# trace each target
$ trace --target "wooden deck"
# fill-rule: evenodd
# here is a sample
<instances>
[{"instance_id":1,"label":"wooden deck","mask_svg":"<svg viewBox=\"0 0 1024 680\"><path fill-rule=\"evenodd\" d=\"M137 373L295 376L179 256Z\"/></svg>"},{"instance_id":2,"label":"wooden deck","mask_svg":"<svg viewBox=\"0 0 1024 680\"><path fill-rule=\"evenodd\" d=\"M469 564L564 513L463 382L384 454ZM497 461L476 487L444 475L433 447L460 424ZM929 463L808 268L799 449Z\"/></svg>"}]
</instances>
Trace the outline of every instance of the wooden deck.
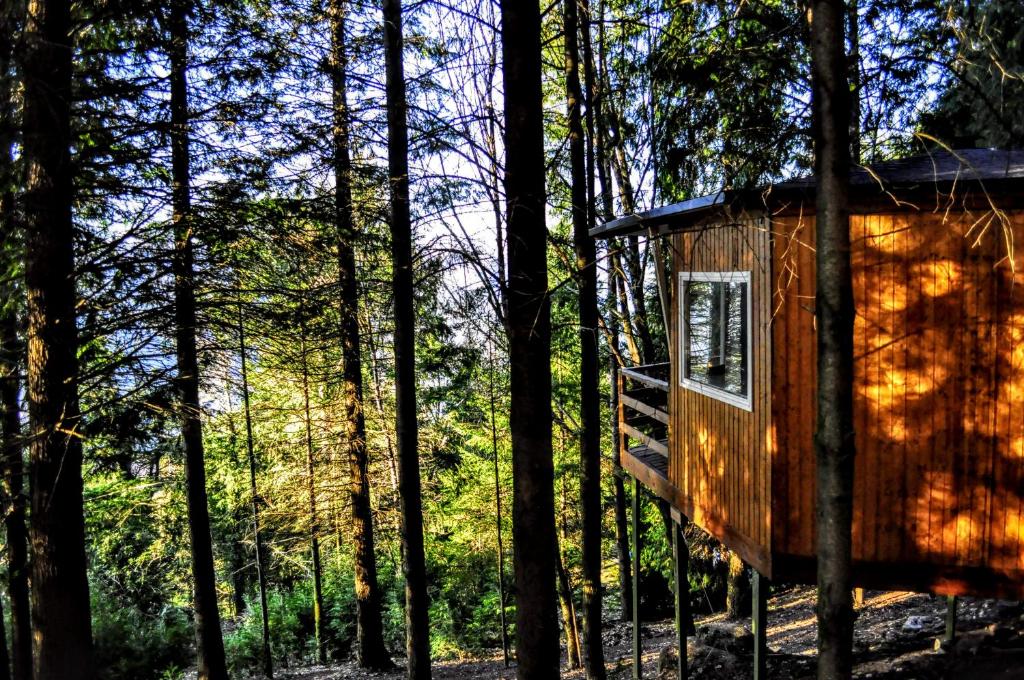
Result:
<instances>
[{"instance_id":1,"label":"wooden deck","mask_svg":"<svg viewBox=\"0 0 1024 680\"><path fill-rule=\"evenodd\" d=\"M668 480L668 457L657 451L653 450L647 446L642 445L627 449L621 453L621 464L624 470L639 481L658 497L672 502L676 499ZM663 445L667 445L667 440L663 440Z\"/></svg>"},{"instance_id":2,"label":"wooden deck","mask_svg":"<svg viewBox=\"0 0 1024 680\"><path fill-rule=\"evenodd\" d=\"M619 455L622 467L657 496L673 502L674 496L668 480L668 432L669 418L667 405L669 392L668 373L668 364L655 364L646 366L620 369L616 386L618 399Z\"/></svg>"}]
</instances>

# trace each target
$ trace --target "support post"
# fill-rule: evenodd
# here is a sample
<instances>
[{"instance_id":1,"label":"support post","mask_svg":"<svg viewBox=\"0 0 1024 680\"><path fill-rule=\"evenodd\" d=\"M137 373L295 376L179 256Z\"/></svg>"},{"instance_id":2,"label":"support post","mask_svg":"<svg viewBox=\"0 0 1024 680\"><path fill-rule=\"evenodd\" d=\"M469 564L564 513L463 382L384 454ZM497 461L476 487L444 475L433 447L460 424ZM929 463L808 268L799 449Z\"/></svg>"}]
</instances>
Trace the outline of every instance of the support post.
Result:
<instances>
[{"instance_id":1,"label":"support post","mask_svg":"<svg viewBox=\"0 0 1024 680\"><path fill-rule=\"evenodd\" d=\"M688 680L688 660L687 635L690 618L690 604L688 588L688 549L683 532L683 527L680 522L673 519L673 545L675 596L675 624L678 649L678 669L677 676L678 680Z\"/></svg>"},{"instance_id":2,"label":"support post","mask_svg":"<svg viewBox=\"0 0 1024 680\"><path fill-rule=\"evenodd\" d=\"M952 644L956 639L956 627L958 603L958 597L950 594L947 598L947 610L945 636L944 640Z\"/></svg>"},{"instance_id":3,"label":"support post","mask_svg":"<svg viewBox=\"0 0 1024 680\"><path fill-rule=\"evenodd\" d=\"M754 680L767 680L768 676L767 671L767 602L769 586L768 579L754 569L753 582L752 630L754 637Z\"/></svg>"},{"instance_id":4,"label":"support post","mask_svg":"<svg viewBox=\"0 0 1024 680\"><path fill-rule=\"evenodd\" d=\"M640 680L642 676L642 656L640 626L640 595L639 591L640 573L640 557L641 541L640 536L641 484L637 478L633 476L632 519L632 543L633 565L632 597L633 605L633 680Z\"/></svg>"}]
</instances>

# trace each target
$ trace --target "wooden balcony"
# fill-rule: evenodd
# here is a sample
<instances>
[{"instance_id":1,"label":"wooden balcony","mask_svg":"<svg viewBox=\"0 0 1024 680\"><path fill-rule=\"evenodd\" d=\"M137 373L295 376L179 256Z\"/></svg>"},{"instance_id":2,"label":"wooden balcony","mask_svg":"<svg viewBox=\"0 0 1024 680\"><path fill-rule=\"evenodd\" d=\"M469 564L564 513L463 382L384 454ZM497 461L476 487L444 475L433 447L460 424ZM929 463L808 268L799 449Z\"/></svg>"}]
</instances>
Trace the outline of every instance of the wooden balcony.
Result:
<instances>
[{"instance_id":1,"label":"wooden balcony","mask_svg":"<svg viewBox=\"0 0 1024 680\"><path fill-rule=\"evenodd\" d=\"M668 480L669 374L669 363L661 363L628 368L620 368L616 380L618 411L618 451L620 464L624 469L658 496L670 500L672 496Z\"/></svg>"}]
</instances>

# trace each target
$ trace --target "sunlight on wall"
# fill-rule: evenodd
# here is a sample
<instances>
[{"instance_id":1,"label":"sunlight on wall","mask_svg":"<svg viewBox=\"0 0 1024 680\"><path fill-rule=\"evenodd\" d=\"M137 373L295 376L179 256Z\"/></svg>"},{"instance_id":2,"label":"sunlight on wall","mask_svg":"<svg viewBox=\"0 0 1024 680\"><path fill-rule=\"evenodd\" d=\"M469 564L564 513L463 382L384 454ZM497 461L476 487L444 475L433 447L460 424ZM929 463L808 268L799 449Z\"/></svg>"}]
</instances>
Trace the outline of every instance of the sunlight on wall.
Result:
<instances>
[{"instance_id":1,"label":"sunlight on wall","mask_svg":"<svg viewBox=\"0 0 1024 680\"><path fill-rule=\"evenodd\" d=\"M962 273L960 264L950 259L940 259L913 265L910 269L912 278L920 282L922 294L932 298L941 297L949 294L954 291L961 281Z\"/></svg>"}]
</instances>

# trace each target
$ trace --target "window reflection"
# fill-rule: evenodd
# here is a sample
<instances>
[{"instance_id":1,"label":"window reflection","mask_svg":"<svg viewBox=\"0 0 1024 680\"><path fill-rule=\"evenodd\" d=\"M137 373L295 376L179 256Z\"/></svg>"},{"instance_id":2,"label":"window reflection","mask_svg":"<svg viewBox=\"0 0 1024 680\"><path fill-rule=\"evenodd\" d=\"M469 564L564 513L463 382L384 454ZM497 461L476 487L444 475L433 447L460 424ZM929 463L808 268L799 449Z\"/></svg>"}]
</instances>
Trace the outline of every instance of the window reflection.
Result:
<instances>
[{"instance_id":1,"label":"window reflection","mask_svg":"<svg viewBox=\"0 0 1024 680\"><path fill-rule=\"evenodd\" d=\"M684 300L684 375L688 379L741 396L747 396L748 357L747 338L747 308L748 284L744 281L725 281L691 280L685 282Z\"/></svg>"}]
</instances>

